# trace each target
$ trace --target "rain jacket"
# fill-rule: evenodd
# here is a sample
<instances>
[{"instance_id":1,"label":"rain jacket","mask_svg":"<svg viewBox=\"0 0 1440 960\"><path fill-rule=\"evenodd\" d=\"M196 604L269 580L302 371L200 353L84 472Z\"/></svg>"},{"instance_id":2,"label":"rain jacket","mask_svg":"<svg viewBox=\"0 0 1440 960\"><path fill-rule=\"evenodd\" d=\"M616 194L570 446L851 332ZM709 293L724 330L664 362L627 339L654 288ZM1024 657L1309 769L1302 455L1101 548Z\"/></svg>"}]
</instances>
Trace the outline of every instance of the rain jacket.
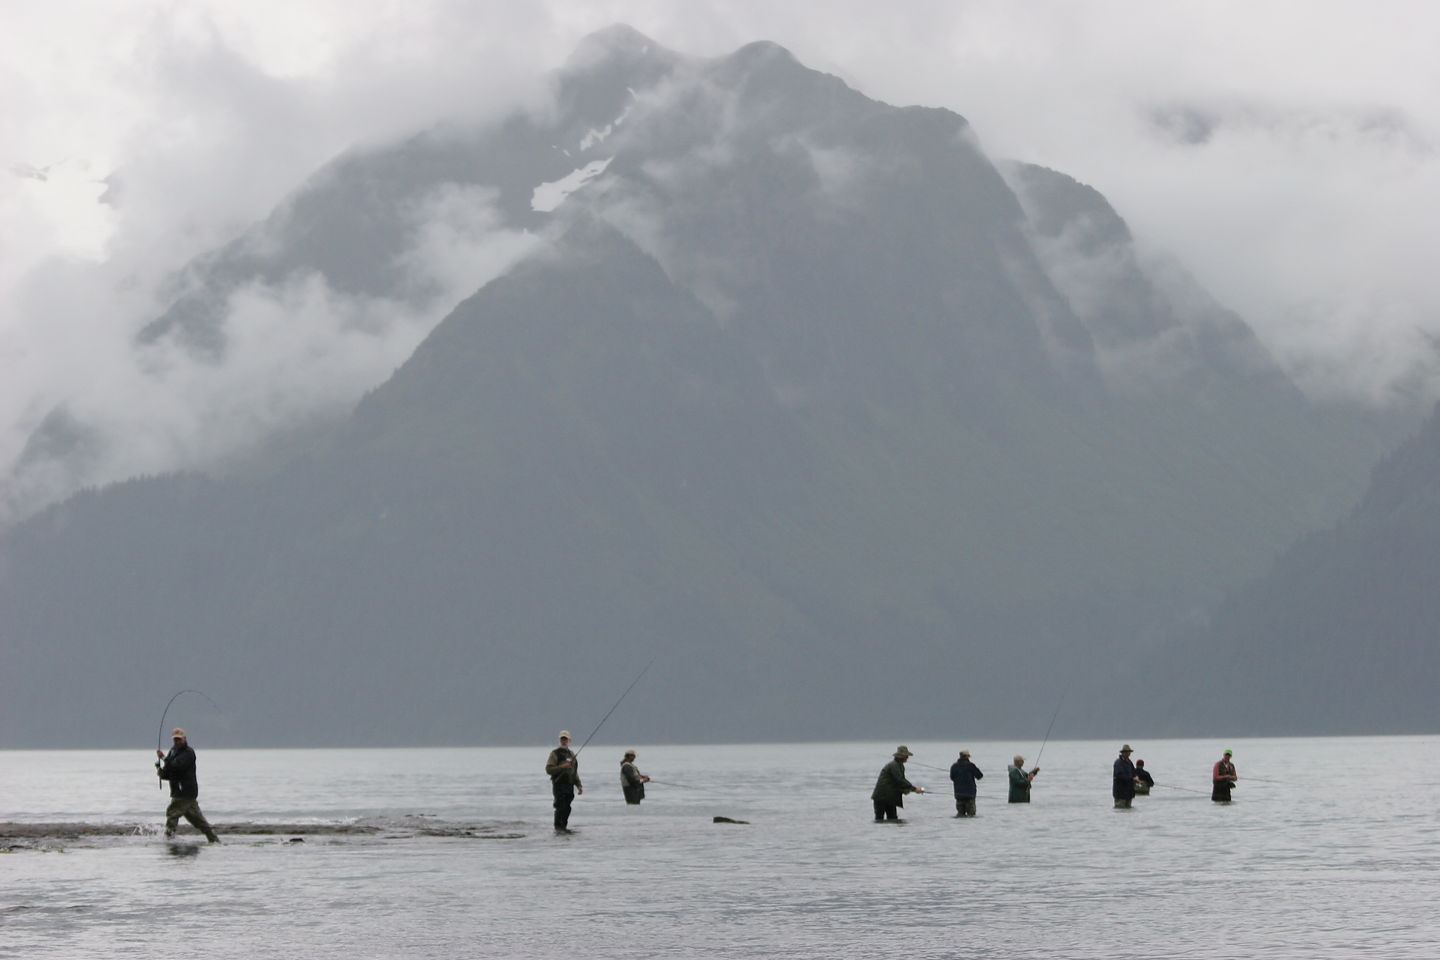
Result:
<instances>
[{"instance_id":1,"label":"rain jacket","mask_svg":"<svg viewBox=\"0 0 1440 960\"><path fill-rule=\"evenodd\" d=\"M975 764L967 759L960 759L950 767L950 778L954 784L954 796L958 798L974 798L977 793L977 780L983 779L983 774Z\"/></svg>"},{"instance_id":2,"label":"rain jacket","mask_svg":"<svg viewBox=\"0 0 1440 960\"><path fill-rule=\"evenodd\" d=\"M1132 799L1135 795L1135 781L1136 769L1132 761L1122 755L1115 761L1113 769L1113 778L1112 795L1114 799Z\"/></svg>"},{"instance_id":3,"label":"rain jacket","mask_svg":"<svg viewBox=\"0 0 1440 960\"><path fill-rule=\"evenodd\" d=\"M903 806L903 795L915 790L914 785L906 778L904 765L899 759L894 759L883 767L871 797L874 802L887 805Z\"/></svg>"},{"instance_id":4,"label":"rain jacket","mask_svg":"<svg viewBox=\"0 0 1440 960\"><path fill-rule=\"evenodd\" d=\"M178 747L172 746L164 761L159 773L161 778L169 781L171 798L198 798L198 782L196 772L196 756L194 750L187 743Z\"/></svg>"},{"instance_id":5,"label":"rain jacket","mask_svg":"<svg viewBox=\"0 0 1440 960\"><path fill-rule=\"evenodd\" d=\"M1031 784L1029 777L1023 769L1012 764L1008 767L1009 781L1009 790L1008 803L1029 803Z\"/></svg>"}]
</instances>

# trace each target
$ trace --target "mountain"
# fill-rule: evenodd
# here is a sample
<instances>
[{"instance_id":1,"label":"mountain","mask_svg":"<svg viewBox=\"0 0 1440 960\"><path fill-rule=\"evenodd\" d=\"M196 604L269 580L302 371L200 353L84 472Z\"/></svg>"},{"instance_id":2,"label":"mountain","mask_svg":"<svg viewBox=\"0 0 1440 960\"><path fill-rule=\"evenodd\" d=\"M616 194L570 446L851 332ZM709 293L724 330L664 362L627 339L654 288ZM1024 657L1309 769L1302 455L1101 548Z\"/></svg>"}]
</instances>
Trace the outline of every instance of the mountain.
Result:
<instances>
[{"instance_id":1,"label":"mountain","mask_svg":"<svg viewBox=\"0 0 1440 960\"><path fill-rule=\"evenodd\" d=\"M1235 590L1215 611L1177 630L1161 656L1140 660L1131 674L1136 682L1127 709L1149 713L1159 731L1206 730L1217 735L1260 734L1283 735L1433 733L1440 724L1433 688L1440 671L1440 643L1435 630L1440 618L1440 412L1434 412L1417 434L1375 467L1367 492L1353 511L1332 528L1306 536L1284 554L1265 575Z\"/></svg>"},{"instance_id":2,"label":"mountain","mask_svg":"<svg viewBox=\"0 0 1440 960\"><path fill-rule=\"evenodd\" d=\"M765 42L712 61L685 58L624 27L590 37L557 79L554 109L478 130L444 130L338 160L244 239L195 261L170 308L141 338L218 359L228 347L226 293L251 280L320 272L333 287L402 302L410 275L396 263L419 197L456 184L490 192L505 226L533 230L539 249L455 306L400 368L340 421L225 474L151 477L83 493L0 535L0 607L6 642L0 726L5 743L120 744L145 732L150 705L193 685L225 705L236 743L388 744L534 742L599 717L647 663L655 663L606 734L636 741L1041 734L1058 693L1144 648L1163 626L1259 573L1298 534L1332 522L1359 492L1375 443L1309 403L1245 327L1175 267L1142 257L1121 218L1097 192L1054 170L990 161L963 117L944 110L880 104ZM74 454L85 424L63 423L74 443L38 447Z\"/></svg>"}]
</instances>

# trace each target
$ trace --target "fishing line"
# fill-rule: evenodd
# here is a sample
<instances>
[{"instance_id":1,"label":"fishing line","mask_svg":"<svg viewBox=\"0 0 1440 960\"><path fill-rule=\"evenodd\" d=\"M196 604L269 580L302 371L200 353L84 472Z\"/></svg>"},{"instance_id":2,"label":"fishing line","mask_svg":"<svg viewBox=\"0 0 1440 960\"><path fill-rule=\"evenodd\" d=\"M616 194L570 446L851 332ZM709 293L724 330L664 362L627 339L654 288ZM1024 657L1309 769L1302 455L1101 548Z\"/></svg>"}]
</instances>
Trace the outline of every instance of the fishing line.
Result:
<instances>
[{"instance_id":1,"label":"fishing line","mask_svg":"<svg viewBox=\"0 0 1440 960\"><path fill-rule=\"evenodd\" d=\"M657 657L653 657L636 677L612 706L601 719L594 729L581 746L575 753L576 758L599 731L610 716L650 668Z\"/></svg>"}]
</instances>

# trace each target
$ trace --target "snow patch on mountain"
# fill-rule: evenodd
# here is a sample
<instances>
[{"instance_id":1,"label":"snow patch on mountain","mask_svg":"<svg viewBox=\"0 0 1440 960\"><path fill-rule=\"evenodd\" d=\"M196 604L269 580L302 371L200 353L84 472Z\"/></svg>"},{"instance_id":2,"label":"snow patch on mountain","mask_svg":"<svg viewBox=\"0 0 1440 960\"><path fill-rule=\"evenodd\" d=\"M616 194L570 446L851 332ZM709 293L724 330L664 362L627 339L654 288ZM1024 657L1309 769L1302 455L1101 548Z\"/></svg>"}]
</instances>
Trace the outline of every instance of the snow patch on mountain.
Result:
<instances>
[{"instance_id":1,"label":"snow patch on mountain","mask_svg":"<svg viewBox=\"0 0 1440 960\"><path fill-rule=\"evenodd\" d=\"M570 195L604 172L613 158L605 158L587 164L558 180L540 184L533 192L531 206L535 211L547 213L552 212Z\"/></svg>"}]
</instances>

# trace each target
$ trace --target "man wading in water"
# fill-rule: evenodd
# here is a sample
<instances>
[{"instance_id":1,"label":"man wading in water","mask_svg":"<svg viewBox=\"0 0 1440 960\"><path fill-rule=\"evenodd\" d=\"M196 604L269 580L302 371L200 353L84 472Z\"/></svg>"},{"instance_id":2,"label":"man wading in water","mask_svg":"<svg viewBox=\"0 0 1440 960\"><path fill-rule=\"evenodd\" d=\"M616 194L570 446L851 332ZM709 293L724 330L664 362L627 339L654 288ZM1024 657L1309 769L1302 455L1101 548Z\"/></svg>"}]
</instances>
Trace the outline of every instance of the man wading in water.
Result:
<instances>
[{"instance_id":1,"label":"man wading in water","mask_svg":"<svg viewBox=\"0 0 1440 960\"><path fill-rule=\"evenodd\" d=\"M1008 769L1009 784L1008 803L1029 803L1032 783L1041 768L1037 766L1027 774L1023 768L1026 759L1021 755L1016 755Z\"/></svg>"},{"instance_id":2,"label":"man wading in water","mask_svg":"<svg viewBox=\"0 0 1440 960\"><path fill-rule=\"evenodd\" d=\"M1221 759L1214 766L1212 772L1212 801L1219 802L1231 802L1231 790L1238 778L1235 766L1231 760L1232 750L1226 749Z\"/></svg>"},{"instance_id":3,"label":"man wading in water","mask_svg":"<svg viewBox=\"0 0 1440 960\"><path fill-rule=\"evenodd\" d=\"M578 770L578 758L570 749L570 732L562 730L559 735L559 746L548 755L545 770L551 779L554 802L554 827L556 832L569 833L568 822L574 797L584 793Z\"/></svg>"},{"instance_id":4,"label":"man wading in water","mask_svg":"<svg viewBox=\"0 0 1440 960\"><path fill-rule=\"evenodd\" d=\"M971 753L966 750L961 750L957 760L950 769L950 777L953 782L957 811L956 817L976 817L977 780L983 779L983 774L971 760Z\"/></svg>"},{"instance_id":5,"label":"man wading in water","mask_svg":"<svg viewBox=\"0 0 1440 960\"><path fill-rule=\"evenodd\" d=\"M170 782L171 803L167 806L165 836L168 840L173 837L182 816L198 830L205 835L210 843L220 843L219 838L203 814L198 804L198 782L196 774L196 754L188 744L184 729L174 728L172 735L172 747L168 754L157 748L157 756L162 760L157 766L157 776Z\"/></svg>"},{"instance_id":6,"label":"man wading in water","mask_svg":"<svg viewBox=\"0 0 1440 960\"><path fill-rule=\"evenodd\" d=\"M1121 747L1118 758L1113 765L1113 779L1112 794L1115 808L1130 808L1136 792L1136 769L1129 756L1133 751L1128 743Z\"/></svg>"},{"instance_id":7,"label":"man wading in water","mask_svg":"<svg viewBox=\"0 0 1440 960\"><path fill-rule=\"evenodd\" d=\"M633 750L627 750L623 757L620 770L622 790L627 805L639 805L644 798L645 794L644 784L651 779L647 776L642 774L634 764L638 754Z\"/></svg>"},{"instance_id":8,"label":"man wading in water","mask_svg":"<svg viewBox=\"0 0 1440 960\"><path fill-rule=\"evenodd\" d=\"M903 795L910 792L923 793L923 788L916 787L905 777L904 764L913 754L903 744L896 749L891 762L886 764L879 775L872 797L876 823L886 820L899 821L897 807L903 807Z\"/></svg>"}]
</instances>

